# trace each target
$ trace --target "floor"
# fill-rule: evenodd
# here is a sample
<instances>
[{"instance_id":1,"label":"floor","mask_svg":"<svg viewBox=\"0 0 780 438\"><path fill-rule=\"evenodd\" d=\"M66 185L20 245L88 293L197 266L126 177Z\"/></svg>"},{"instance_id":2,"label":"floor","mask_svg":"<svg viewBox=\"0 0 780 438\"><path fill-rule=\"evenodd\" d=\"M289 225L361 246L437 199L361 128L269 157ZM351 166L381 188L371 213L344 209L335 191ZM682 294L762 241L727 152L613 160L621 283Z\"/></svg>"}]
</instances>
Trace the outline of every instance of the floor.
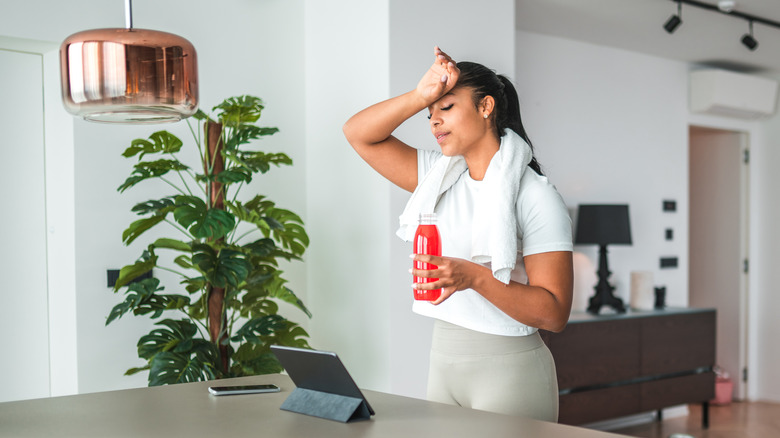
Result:
<instances>
[{"instance_id":1,"label":"floor","mask_svg":"<svg viewBox=\"0 0 780 438\"><path fill-rule=\"evenodd\" d=\"M698 438L751 438L780 437L780 404L764 402L737 402L724 406L710 406L710 428L702 430L701 419L701 405L689 405L689 415L652 422L611 431L611 432L635 437L650 438L668 438L674 434L686 434Z\"/></svg>"}]
</instances>

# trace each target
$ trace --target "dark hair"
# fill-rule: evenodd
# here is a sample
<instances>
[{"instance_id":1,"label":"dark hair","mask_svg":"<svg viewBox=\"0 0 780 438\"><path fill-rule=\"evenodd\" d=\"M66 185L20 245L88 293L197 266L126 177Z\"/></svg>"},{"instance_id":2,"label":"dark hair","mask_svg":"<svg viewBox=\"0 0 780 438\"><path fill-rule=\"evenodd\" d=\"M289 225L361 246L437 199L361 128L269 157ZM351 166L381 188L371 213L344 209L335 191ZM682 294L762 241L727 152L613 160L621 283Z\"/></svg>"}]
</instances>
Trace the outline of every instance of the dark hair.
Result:
<instances>
[{"instance_id":1,"label":"dark hair","mask_svg":"<svg viewBox=\"0 0 780 438\"><path fill-rule=\"evenodd\" d=\"M456 62L461 74L455 87L466 87L472 89L474 103L477 107L484 97L489 96L493 97L495 101L495 109L491 115L493 119L497 137L500 138L506 128L513 130L530 146L532 153L532 159L529 165L537 174L543 175L541 167L533 154L533 146L523 126L520 113L519 101L516 90L509 79L502 75L498 75L493 71L480 64L466 61Z\"/></svg>"}]
</instances>

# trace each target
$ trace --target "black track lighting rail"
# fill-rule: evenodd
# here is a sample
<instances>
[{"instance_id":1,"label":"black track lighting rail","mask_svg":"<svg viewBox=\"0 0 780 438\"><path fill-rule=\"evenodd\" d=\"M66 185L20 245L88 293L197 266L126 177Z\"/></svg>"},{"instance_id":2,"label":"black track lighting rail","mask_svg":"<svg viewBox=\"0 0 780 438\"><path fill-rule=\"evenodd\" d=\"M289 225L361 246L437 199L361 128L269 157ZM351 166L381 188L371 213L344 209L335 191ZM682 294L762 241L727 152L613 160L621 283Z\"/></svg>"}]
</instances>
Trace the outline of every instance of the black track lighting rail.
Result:
<instances>
[{"instance_id":1,"label":"black track lighting rail","mask_svg":"<svg viewBox=\"0 0 780 438\"><path fill-rule=\"evenodd\" d=\"M717 12L725 15L737 17L746 20L750 22L759 23L773 27L780 28L780 22L775 21L757 16L740 12L735 10L729 12L719 9L717 5L702 2L694 0L670 0L675 3L681 3L692 6Z\"/></svg>"}]
</instances>

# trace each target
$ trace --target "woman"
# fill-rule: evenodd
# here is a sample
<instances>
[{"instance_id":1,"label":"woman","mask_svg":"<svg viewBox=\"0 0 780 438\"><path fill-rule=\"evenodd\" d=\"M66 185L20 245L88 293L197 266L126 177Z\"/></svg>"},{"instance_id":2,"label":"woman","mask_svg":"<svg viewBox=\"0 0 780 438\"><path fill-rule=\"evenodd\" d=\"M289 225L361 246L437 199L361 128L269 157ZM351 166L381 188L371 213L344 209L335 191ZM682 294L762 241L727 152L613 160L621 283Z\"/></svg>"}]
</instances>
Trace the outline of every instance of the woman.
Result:
<instances>
[{"instance_id":1,"label":"woman","mask_svg":"<svg viewBox=\"0 0 780 438\"><path fill-rule=\"evenodd\" d=\"M432 302L414 302L414 312L435 318L428 386L429 400L557 422L558 390L553 359L536 330L562 331L569 317L573 288L571 223L560 195L542 174L521 122L517 95L510 81L481 65L467 62L456 63L436 46L435 61L414 90L366 108L349 119L343 129L347 139L361 157L378 172L399 187L414 193L401 217L400 237L410 241L418 213L436 211L443 242L443 256L415 255L414 260L436 265L434 270L413 270L412 275L439 280L411 285L415 290L443 289L440 298ZM430 128L442 152L418 150L392 136L394 129L426 107L429 113Z\"/></svg>"}]
</instances>

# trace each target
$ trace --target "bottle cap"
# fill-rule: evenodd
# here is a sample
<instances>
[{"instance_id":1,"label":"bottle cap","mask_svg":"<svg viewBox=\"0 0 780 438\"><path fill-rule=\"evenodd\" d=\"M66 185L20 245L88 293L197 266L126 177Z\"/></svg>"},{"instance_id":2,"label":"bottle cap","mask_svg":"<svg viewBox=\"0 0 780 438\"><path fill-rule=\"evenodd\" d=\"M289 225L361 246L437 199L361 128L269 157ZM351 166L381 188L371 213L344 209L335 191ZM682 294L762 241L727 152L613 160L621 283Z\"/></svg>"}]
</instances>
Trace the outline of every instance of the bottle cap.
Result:
<instances>
[{"instance_id":1,"label":"bottle cap","mask_svg":"<svg viewBox=\"0 0 780 438\"><path fill-rule=\"evenodd\" d=\"M436 213L420 213L419 216L419 223L422 224L428 224L435 223L437 219L437 217Z\"/></svg>"}]
</instances>

